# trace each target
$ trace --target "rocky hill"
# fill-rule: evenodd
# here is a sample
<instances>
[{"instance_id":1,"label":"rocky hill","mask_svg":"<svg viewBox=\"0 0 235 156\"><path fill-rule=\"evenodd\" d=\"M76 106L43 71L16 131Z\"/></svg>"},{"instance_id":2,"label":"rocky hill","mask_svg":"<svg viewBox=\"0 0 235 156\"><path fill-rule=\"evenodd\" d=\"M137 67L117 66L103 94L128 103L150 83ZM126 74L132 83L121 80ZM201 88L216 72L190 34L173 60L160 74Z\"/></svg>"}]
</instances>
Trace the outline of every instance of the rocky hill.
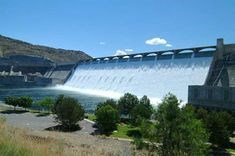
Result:
<instances>
[{"instance_id":1,"label":"rocky hill","mask_svg":"<svg viewBox=\"0 0 235 156\"><path fill-rule=\"evenodd\" d=\"M21 55L34 56L46 58L58 64L62 64L75 63L81 60L85 60L91 58L90 56L85 53L81 51L67 50L63 49L59 49L43 46L39 45L35 45L25 42L7 37L0 35L0 57L5 57L17 55Z\"/></svg>"}]
</instances>

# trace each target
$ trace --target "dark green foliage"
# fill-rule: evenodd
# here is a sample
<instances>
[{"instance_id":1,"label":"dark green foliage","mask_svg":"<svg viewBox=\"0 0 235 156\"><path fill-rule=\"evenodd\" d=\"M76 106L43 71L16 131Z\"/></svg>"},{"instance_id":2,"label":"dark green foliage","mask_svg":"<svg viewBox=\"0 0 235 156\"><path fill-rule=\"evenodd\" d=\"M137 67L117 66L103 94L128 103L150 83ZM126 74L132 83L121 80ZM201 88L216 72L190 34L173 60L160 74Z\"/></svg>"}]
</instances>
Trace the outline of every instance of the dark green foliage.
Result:
<instances>
[{"instance_id":1,"label":"dark green foliage","mask_svg":"<svg viewBox=\"0 0 235 156\"><path fill-rule=\"evenodd\" d=\"M203 124L197 119L195 117L193 109L190 107L185 107L181 109L179 107L179 103L175 95L169 94L163 99L163 101L158 108L156 116L157 117L156 132L156 137L158 142L162 143L160 153L160 155L168 156L177 155L203 155L206 153L207 149L206 143L208 138L208 135L203 127Z\"/></svg>"},{"instance_id":2,"label":"dark green foliage","mask_svg":"<svg viewBox=\"0 0 235 156\"><path fill-rule=\"evenodd\" d=\"M130 116L131 115L131 111L139 102L138 98L136 98L138 97L129 93L125 93L124 96L121 97L118 101L118 107L121 114L124 115Z\"/></svg>"},{"instance_id":3,"label":"dark green foliage","mask_svg":"<svg viewBox=\"0 0 235 156\"><path fill-rule=\"evenodd\" d=\"M147 149L149 145L150 144L145 143L141 138L134 138L134 141L132 142L136 147L137 150L142 150L140 149L146 148Z\"/></svg>"},{"instance_id":4,"label":"dark green foliage","mask_svg":"<svg viewBox=\"0 0 235 156\"><path fill-rule=\"evenodd\" d=\"M141 119L150 119L151 114L152 116L153 110L153 109L150 103L150 100L146 97L148 96L143 96L140 100L138 104L131 110L131 120L132 124L137 125L139 125L141 121Z\"/></svg>"},{"instance_id":5,"label":"dark green foliage","mask_svg":"<svg viewBox=\"0 0 235 156\"><path fill-rule=\"evenodd\" d=\"M96 120L98 124L99 129L101 133L108 134L114 130L116 129L116 125L119 120L119 115L118 110L113 108L113 107L109 105L105 105L101 107L97 110L96 115L97 119Z\"/></svg>"},{"instance_id":6,"label":"dark green foliage","mask_svg":"<svg viewBox=\"0 0 235 156\"><path fill-rule=\"evenodd\" d=\"M14 111L15 109L15 108L18 104L18 98L13 96L8 96L10 97L6 97L4 100L7 105L15 106L14 107Z\"/></svg>"},{"instance_id":7,"label":"dark green foliage","mask_svg":"<svg viewBox=\"0 0 235 156\"><path fill-rule=\"evenodd\" d=\"M141 138L142 136L141 131L138 129L130 129L132 130L128 130L127 133L128 136L136 138Z\"/></svg>"},{"instance_id":8,"label":"dark green foliage","mask_svg":"<svg viewBox=\"0 0 235 156\"><path fill-rule=\"evenodd\" d=\"M140 127L139 125L141 133L141 134L144 138L148 138L150 140L148 141L155 142L157 140L157 136L158 134L156 132L156 124L151 122L151 121L143 119L141 122Z\"/></svg>"},{"instance_id":9,"label":"dark green foliage","mask_svg":"<svg viewBox=\"0 0 235 156\"><path fill-rule=\"evenodd\" d=\"M179 105L177 98L173 95L170 94L165 97L162 103L159 107L157 111L156 117L159 124L157 124L157 127L158 141L162 143L161 150L162 153L160 154L167 156L174 155L174 146L176 143L176 138L175 138L177 135L177 127L180 123L179 119L180 113L180 108L178 107Z\"/></svg>"},{"instance_id":10,"label":"dark green foliage","mask_svg":"<svg viewBox=\"0 0 235 156\"><path fill-rule=\"evenodd\" d=\"M203 121L207 128L210 134L209 140L212 144L217 146L218 147L224 147L229 144L229 139L232 135L234 130L235 130L235 119L232 115L227 112L223 111L208 111L204 109L200 108L195 112L197 113L197 117Z\"/></svg>"},{"instance_id":11,"label":"dark green foliage","mask_svg":"<svg viewBox=\"0 0 235 156\"><path fill-rule=\"evenodd\" d=\"M109 99L104 102L98 104L96 108L95 112L100 108L103 106L109 105L115 109L118 109L117 104L117 102L116 101L112 99Z\"/></svg>"},{"instance_id":12,"label":"dark green foliage","mask_svg":"<svg viewBox=\"0 0 235 156\"><path fill-rule=\"evenodd\" d=\"M18 101L19 105L20 106L26 109L25 110L27 109L25 108L30 108L32 106L32 102L33 102L32 98L28 96L22 96L24 97L19 97L18 99L19 103Z\"/></svg>"},{"instance_id":13,"label":"dark green foliage","mask_svg":"<svg viewBox=\"0 0 235 156\"><path fill-rule=\"evenodd\" d=\"M75 127L76 127L78 121L83 119L84 118L84 114L85 112L83 108L79 102L75 99L70 97L65 97L64 95L60 95L56 100L53 108L53 112L56 116L55 117L56 121L61 124L67 129L69 129Z\"/></svg>"},{"instance_id":14,"label":"dark green foliage","mask_svg":"<svg viewBox=\"0 0 235 156\"><path fill-rule=\"evenodd\" d=\"M185 106L181 109L180 118L180 124L177 126L179 127L178 130L179 135L177 147L178 150L189 155L203 155L208 152L208 150L209 146L205 143L207 143L209 138L209 134L207 132L205 127L204 126L203 122L197 119L195 114L194 111L195 111L193 107L189 106Z\"/></svg>"}]
</instances>

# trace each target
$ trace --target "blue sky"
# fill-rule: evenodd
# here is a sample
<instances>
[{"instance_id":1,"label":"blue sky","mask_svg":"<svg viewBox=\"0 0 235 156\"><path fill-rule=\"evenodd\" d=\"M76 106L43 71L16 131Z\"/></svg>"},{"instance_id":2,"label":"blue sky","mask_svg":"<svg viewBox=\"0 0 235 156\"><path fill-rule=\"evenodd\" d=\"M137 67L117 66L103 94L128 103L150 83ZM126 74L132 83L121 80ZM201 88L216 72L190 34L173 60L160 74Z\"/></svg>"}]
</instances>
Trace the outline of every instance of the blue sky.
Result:
<instances>
[{"instance_id":1,"label":"blue sky","mask_svg":"<svg viewBox=\"0 0 235 156\"><path fill-rule=\"evenodd\" d=\"M29 42L35 44L39 44L59 48L81 50L94 57L110 55L114 55L118 51L119 53L126 52L131 53L153 51L168 49L183 48L197 46L216 45L216 38L223 37L226 43L235 43L235 0L66 0L8 0L0 0L0 34Z\"/></svg>"}]
</instances>

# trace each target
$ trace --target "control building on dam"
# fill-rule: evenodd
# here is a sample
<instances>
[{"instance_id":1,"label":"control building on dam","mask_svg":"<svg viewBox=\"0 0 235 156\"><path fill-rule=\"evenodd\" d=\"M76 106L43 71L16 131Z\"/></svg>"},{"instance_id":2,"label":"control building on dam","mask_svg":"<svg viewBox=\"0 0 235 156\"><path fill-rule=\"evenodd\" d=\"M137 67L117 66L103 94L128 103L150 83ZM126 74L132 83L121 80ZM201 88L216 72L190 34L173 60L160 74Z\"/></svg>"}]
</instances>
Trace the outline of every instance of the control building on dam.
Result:
<instances>
[{"instance_id":1,"label":"control building on dam","mask_svg":"<svg viewBox=\"0 0 235 156\"><path fill-rule=\"evenodd\" d=\"M209 108L220 109L225 109L233 111L235 111L235 44L225 44L223 43L223 39L218 39L217 41L216 50L213 56L213 59L205 81L204 85L190 85L188 91L188 102L196 106Z\"/></svg>"},{"instance_id":2,"label":"control building on dam","mask_svg":"<svg viewBox=\"0 0 235 156\"><path fill-rule=\"evenodd\" d=\"M127 92L132 93L140 97L146 95L152 99L155 98L159 100L163 98L168 92L175 94L178 98L191 104L197 106L216 108L232 109L235 110L235 95L235 88L233 88L235 84L235 44L224 44L222 39L217 39L217 46L210 46L189 48L160 51L113 56L94 58L84 61L78 63L65 83L64 87L72 88L79 91L85 91L89 93L93 92L111 97L118 95L122 95Z\"/></svg>"}]
</instances>

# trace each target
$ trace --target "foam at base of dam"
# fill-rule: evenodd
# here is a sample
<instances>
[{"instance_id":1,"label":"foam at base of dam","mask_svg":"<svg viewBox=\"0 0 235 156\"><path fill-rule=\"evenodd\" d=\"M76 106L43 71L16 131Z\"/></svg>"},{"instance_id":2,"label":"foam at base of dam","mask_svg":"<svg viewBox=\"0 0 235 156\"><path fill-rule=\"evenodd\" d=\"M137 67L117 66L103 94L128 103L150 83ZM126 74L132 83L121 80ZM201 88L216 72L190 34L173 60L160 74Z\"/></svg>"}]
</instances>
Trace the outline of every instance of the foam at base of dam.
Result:
<instances>
[{"instance_id":1,"label":"foam at base of dam","mask_svg":"<svg viewBox=\"0 0 235 156\"><path fill-rule=\"evenodd\" d=\"M170 59L156 60L154 56L152 59L146 60L139 58L129 59L119 60L115 60L97 63L98 62L83 63L79 64L75 70L73 74L64 85L64 88L69 88L76 91L84 91L88 93L92 92L95 94L103 94L113 99L112 95L119 96L117 95L122 95L127 92L137 95L139 97L146 95L150 98L155 99L161 99L169 92L173 93L180 99L187 102L188 85L200 85L204 84L210 65L212 61L212 57L185 58L177 59ZM106 94L110 92L110 95Z\"/></svg>"}]
</instances>

